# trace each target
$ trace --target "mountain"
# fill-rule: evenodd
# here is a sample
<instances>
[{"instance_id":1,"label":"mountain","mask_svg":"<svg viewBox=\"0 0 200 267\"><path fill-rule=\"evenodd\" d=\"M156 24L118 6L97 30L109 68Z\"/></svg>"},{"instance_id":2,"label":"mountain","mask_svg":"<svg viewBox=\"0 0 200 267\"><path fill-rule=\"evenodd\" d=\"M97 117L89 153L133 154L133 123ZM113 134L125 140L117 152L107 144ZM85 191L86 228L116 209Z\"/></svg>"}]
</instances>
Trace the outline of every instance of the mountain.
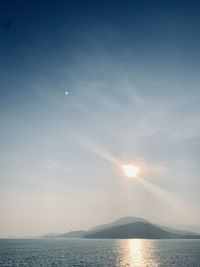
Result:
<instances>
[{"instance_id":1,"label":"mountain","mask_svg":"<svg viewBox=\"0 0 200 267\"><path fill-rule=\"evenodd\" d=\"M84 231L72 231L65 233L61 234L51 233L43 235L42 238L83 238L85 236L86 232Z\"/></svg>"},{"instance_id":2,"label":"mountain","mask_svg":"<svg viewBox=\"0 0 200 267\"><path fill-rule=\"evenodd\" d=\"M198 235L199 233L191 231L184 230L180 229L175 229L171 227L167 226L158 226L161 227L163 229L172 233L184 235Z\"/></svg>"},{"instance_id":3,"label":"mountain","mask_svg":"<svg viewBox=\"0 0 200 267\"><path fill-rule=\"evenodd\" d=\"M61 235L58 237L65 238L83 238L85 236L86 232L87 231L70 231L72 232L68 232Z\"/></svg>"},{"instance_id":4,"label":"mountain","mask_svg":"<svg viewBox=\"0 0 200 267\"><path fill-rule=\"evenodd\" d=\"M73 231L61 234L47 234L41 237L46 238L108 238L106 239L113 238L125 238L123 239L130 238L135 238L156 239L166 239L175 238L179 239L183 238L187 239L189 238L194 239L200 238L199 234L187 231L176 229L170 228L172 227L162 226L158 225L139 217L124 217L110 223L101 225L94 227L87 231Z\"/></svg>"},{"instance_id":5,"label":"mountain","mask_svg":"<svg viewBox=\"0 0 200 267\"><path fill-rule=\"evenodd\" d=\"M180 230L183 231L191 233L196 233L200 234L200 225L198 226L199 225L185 224L187 225L183 224L179 224L175 225L167 225L167 227L171 228L175 228Z\"/></svg>"},{"instance_id":6,"label":"mountain","mask_svg":"<svg viewBox=\"0 0 200 267\"><path fill-rule=\"evenodd\" d=\"M91 232L95 231L94 232L109 228L114 226L123 225L136 222L145 222L149 223L148 221L142 218L138 217L124 217L107 224L100 225L92 228L91 228L90 232Z\"/></svg>"},{"instance_id":7,"label":"mountain","mask_svg":"<svg viewBox=\"0 0 200 267\"><path fill-rule=\"evenodd\" d=\"M44 238L55 238L60 235L62 234L56 233L49 233L45 234L39 237Z\"/></svg>"},{"instance_id":8,"label":"mountain","mask_svg":"<svg viewBox=\"0 0 200 267\"><path fill-rule=\"evenodd\" d=\"M170 232L156 226L150 223L137 221L137 222L130 223L122 225L113 226L103 230L94 232L94 231L86 233L85 238L117 239L128 239L133 238L152 239L179 239L183 238L187 239L192 238L200 238L200 236L196 235L183 235Z\"/></svg>"},{"instance_id":9,"label":"mountain","mask_svg":"<svg viewBox=\"0 0 200 267\"><path fill-rule=\"evenodd\" d=\"M195 235L196 233L188 231L178 229L170 228L172 227L163 226L156 224L153 223L145 219L138 217L124 217L107 224L106 224L94 227L89 230L88 233L89 234L96 232L101 231L105 229L110 228L114 226L125 225L130 223L141 222L147 223L149 224L160 228L171 233L177 234L188 235Z\"/></svg>"}]
</instances>

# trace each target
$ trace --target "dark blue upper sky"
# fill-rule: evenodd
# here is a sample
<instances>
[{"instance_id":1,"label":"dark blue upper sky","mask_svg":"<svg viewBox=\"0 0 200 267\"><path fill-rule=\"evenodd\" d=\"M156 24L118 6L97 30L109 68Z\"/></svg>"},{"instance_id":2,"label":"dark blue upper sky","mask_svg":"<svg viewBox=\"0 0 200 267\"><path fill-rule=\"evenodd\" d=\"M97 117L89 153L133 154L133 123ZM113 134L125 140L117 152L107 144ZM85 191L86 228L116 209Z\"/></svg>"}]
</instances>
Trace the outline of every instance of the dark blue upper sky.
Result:
<instances>
[{"instance_id":1,"label":"dark blue upper sky","mask_svg":"<svg viewBox=\"0 0 200 267\"><path fill-rule=\"evenodd\" d=\"M175 70L179 75L188 75L185 73L196 75L199 63L199 51L200 39L199 34L200 18L199 14L200 10L200 6L199 1L58 1L1 1L0 6L1 29L0 29L1 85L1 89L5 95L9 94L14 95L20 93L15 90L11 93L8 89L8 78L5 74L9 72L14 76L18 76L17 81L18 83L23 72L23 81L29 77L26 76L37 76L41 71L47 75L55 71L55 64L62 61L67 61L68 67L72 69L76 55L83 51L87 53L98 55L102 53L117 56L116 63L126 62L127 65L134 60L142 62L140 65L151 72L151 65L157 64L157 69L167 69L173 75ZM10 25L7 29L5 25L9 19ZM9 80L11 88L13 82Z\"/></svg>"}]
</instances>

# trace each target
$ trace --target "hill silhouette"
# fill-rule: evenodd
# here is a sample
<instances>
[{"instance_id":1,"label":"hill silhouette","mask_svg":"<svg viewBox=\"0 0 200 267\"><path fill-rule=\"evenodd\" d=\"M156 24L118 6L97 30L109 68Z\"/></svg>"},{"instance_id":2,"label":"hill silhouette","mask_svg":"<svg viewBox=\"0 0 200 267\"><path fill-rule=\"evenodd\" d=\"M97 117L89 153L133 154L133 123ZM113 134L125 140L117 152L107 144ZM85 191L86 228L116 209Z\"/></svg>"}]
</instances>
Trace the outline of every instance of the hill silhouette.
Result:
<instances>
[{"instance_id":1,"label":"hill silhouette","mask_svg":"<svg viewBox=\"0 0 200 267\"><path fill-rule=\"evenodd\" d=\"M167 231L149 223L143 222L133 222L135 223L131 223L123 225L119 225L115 226L95 232L92 232L86 233L85 238L92 238L113 239L123 239L133 238L154 239L170 239L191 238L200 238L200 236L194 235L186 235L178 234Z\"/></svg>"},{"instance_id":2,"label":"hill silhouette","mask_svg":"<svg viewBox=\"0 0 200 267\"><path fill-rule=\"evenodd\" d=\"M158 225L139 217L124 217L107 224L105 224L94 227L87 231L76 231L68 232L61 234L48 234L41 236L44 238L86 238L119 239L142 238L145 239L200 239L200 235L195 233L186 231L180 230Z\"/></svg>"}]
</instances>

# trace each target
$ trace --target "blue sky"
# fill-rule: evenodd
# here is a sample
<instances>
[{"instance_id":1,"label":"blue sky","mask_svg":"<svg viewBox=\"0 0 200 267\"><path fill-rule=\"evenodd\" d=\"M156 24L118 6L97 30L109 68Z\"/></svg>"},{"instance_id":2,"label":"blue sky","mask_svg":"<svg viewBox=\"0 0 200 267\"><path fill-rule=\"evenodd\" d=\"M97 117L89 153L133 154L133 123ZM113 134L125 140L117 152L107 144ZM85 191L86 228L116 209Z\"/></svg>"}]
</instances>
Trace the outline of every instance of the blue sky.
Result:
<instances>
[{"instance_id":1,"label":"blue sky","mask_svg":"<svg viewBox=\"0 0 200 267\"><path fill-rule=\"evenodd\" d=\"M200 92L199 88L200 6L198 1L112 1L103 1L30 1L8 1L0 3L0 119L1 123L0 140L0 192L1 236L37 234L48 232L61 232L89 227L125 216L140 216L153 221L172 224L191 224L200 225L197 215L200 208L199 190L200 113L199 102ZM141 178L129 181L122 173L118 165L129 162L141 165Z\"/></svg>"}]
</instances>

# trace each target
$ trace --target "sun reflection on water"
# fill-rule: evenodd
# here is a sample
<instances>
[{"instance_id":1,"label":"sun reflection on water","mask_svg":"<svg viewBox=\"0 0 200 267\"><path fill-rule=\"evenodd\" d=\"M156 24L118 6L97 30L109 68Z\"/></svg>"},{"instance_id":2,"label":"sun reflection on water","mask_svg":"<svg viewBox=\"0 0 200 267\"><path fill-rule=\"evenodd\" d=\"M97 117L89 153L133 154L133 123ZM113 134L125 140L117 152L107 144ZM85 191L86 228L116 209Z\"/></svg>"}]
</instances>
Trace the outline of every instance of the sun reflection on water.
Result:
<instances>
[{"instance_id":1,"label":"sun reflection on water","mask_svg":"<svg viewBox=\"0 0 200 267\"><path fill-rule=\"evenodd\" d=\"M124 266L135 267L158 267L158 264L156 260L155 261L154 253L152 253L152 249L154 245L152 240L134 239L131 239L127 240L123 240L121 243L121 247L122 257L120 263L120 267L126 267Z\"/></svg>"},{"instance_id":2,"label":"sun reflection on water","mask_svg":"<svg viewBox=\"0 0 200 267\"><path fill-rule=\"evenodd\" d=\"M143 252L144 247L143 244L143 240L141 239L130 239L129 241L128 239L129 245L129 250L131 262L131 263L135 264L132 266L142 266L143 259L143 255L144 251Z\"/></svg>"}]
</instances>

